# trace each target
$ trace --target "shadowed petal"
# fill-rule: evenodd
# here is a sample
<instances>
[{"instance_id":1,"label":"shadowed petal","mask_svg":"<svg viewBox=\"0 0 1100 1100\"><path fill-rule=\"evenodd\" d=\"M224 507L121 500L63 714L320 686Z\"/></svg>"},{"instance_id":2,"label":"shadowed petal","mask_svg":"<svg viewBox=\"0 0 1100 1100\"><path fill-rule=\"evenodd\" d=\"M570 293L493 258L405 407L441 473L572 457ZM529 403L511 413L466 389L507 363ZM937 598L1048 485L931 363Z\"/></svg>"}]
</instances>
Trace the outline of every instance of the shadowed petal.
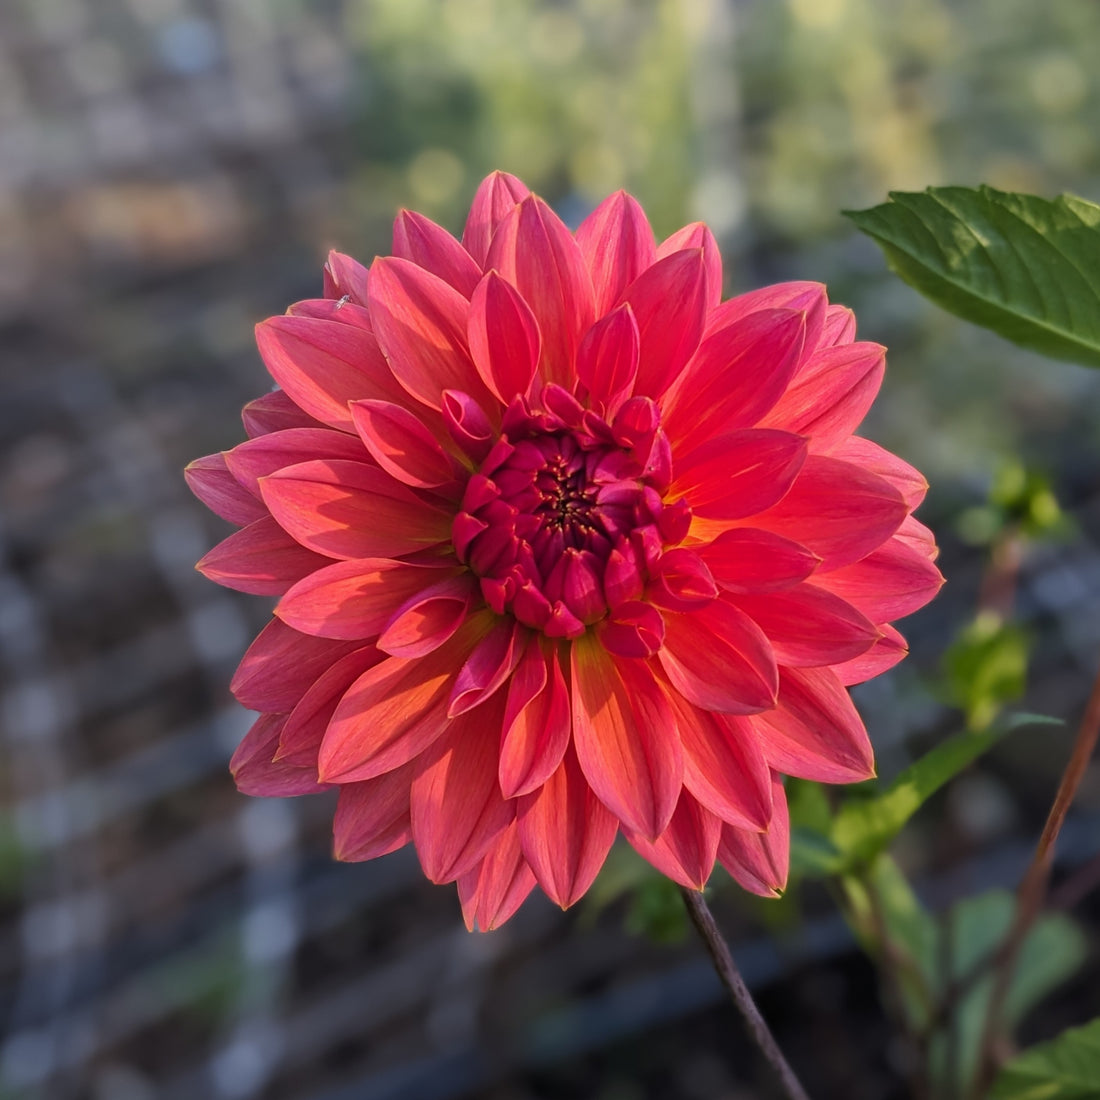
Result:
<instances>
[{"instance_id":1,"label":"shadowed petal","mask_svg":"<svg viewBox=\"0 0 1100 1100\"><path fill-rule=\"evenodd\" d=\"M516 803L502 798L497 781L497 755L504 702L502 697L487 701L484 706L450 721L445 732L418 762L411 789L412 836L426 877L437 883L452 881L473 869L489 850L493 843L515 818Z\"/></svg>"},{"instance_id":2,"label":"shadowed petal","mask_svg":"<svg viewBox=\"0 0 1100 1100\"><path fill-rule=\"evenodd\" d=\"M448 713L453 717L477 707L504 684L512 673L525 651L530 632L519 623L509 618L500 618L477 644L456 677L449 703Z\"/></svg>"},{"instance_id":3,"label":"shadowed petal","mask_svg":"<svg viewBox=\"0 0 1100 1100\"><path fill-rule=\"evenodd\" d=\"M283 390L277 389L249 402L242 408L242 420L247 436L253 438L277 431L295 428L323 428L323 424L300 409Z\"/></svg>"},{"instance_id":4,"label":"shadowed petal","mask_svg":"<svg viewBox=\"0 0 1100 1100\"><path fill-rule=\"evenodd\" d=\"M360 306L367 305L367 295L368 271L364 266L345 254L333 250L329 252L328 258L324 267L324 294L326 298L335 299L346 297L352 302Z\"/></svg>"},{"instance_id":5,"label":"shadowed petal","mask_svg":"<svg viewBox=\"0 0 1100 1100\"><path fill-rule=\"evenodd\" d=\"M281 527L303 546L332 558L398 557L449 540L451 523L448 514L429 505L383 471L367 464L340 460L315 460L284 468L261 481L262 497Z\"/></svg>"},{"instance_id":6,"label":"shadowed petal","mask_svg":"<svg viewBox=\"0 0 1100 1100\"><path fill-rule=\"evenodd\" d=\"M861 718L835 672L829 669L781 669L778 705L775 709L751 718L757 737L771 766L784 773L821 782L838 783L859 782L874 776L873 751Z\"/></svg>"},{"instance_id":7,"label":"shadowed petal","mask_svg":"<svg viewBox=\"0 0 1100 1100\"><path fill-rule=\"evenodd\" d=\"M196 569L209 579L228 588L255 595L282 595L296 582L313 571L329 563L328 559L300 545L268 514L224 539L196 564Z\"/></svg>"},{"instance_id":8,"label":"shadowed petal","mask_svg":"<svg viewBox=\"0 0 1100 1100\"><path fill-rule=\"evenodd\" d=\"M317 678L330 666L348 653L360 647L360 643L317 638L298 632L277 619L272 619L251 644L242 659L231 681L230 690L243 706L251 710L290 712Z\"/></svg>"},{"instance_id":9,"label":"shadowed petal","mask_svg":"<svg viewBox=\"0 0 1100 1100\"><path fill-rule=\"evenodd\" d=\"M469 298L481 277L481 269L463 246L443 228L419 213L401 210L395 219L393 237L393 256L410 261L446 282L464 297Z\"/></svg>"},{"instance_id":10,"label":"shadowed petal","mask_svg":"<svg viewBox=\"0 0 1100 1100\"><path fill-rule=\"evenodd\" d=\"M341 698L357 679L368 669L378 664L385 656L374 646L367 645L343 656L322 673L307 690L292 710L281 733L276 759L291 765L316 769L320 746L329 723Z\"/></svg>"},{"instance_id":11,"label":"shadowed petal","mask_svg":"<svg viewBox=\"0 0 1100 1100\"><path fill-rule=\"evenodd\" d=\"M639 362L639 332L630 304L624 304L595 323L584 336L577 352L577 376L595 404L602 403L610 416L632 392Z\"/></svg>"},{"instance_id":12,"label":"shadowed petal","mask_svg":"<svg viewBox=\"0 0 1100 1100\"><path fill-rule=\"evenodd\" d=\"M317 793L328 788L318 782L315 767L302 768L294 767L282 762L272 762L286 715L276 714L265 714L260 716L247 733L231 759L230 769L238 789L243 794L266 797L286 797Z\"/></svg>"},{"instance_id":13,"label":"shadowed petal","mask_svg":"<svg viewBox=\"0 0 1100 1100\"><path fill-rule=\"evenodd\" d=\"M604 200L579 226L576 235L578 244L592 278L596 316L603 316L617 304L626 288L644 271L655 262L657 257L653 232L642 209L635 199L623 191L618 191Z\"/></svg>"},{"instance_id":14,"label":"shadowed petal","mask_svg":"<svg viewBox=\"0 0 1100 1100\"><path fill-rule=\"evenodd\" d=\"M572 645L572 702L575 748L584 775L600 799L626 827L651 839L663 832L674 811L682 781L683 760L672 707L648 666L635 659L612 657L591 635L578 638Z\"/></svg>"},{"instance_id":15,"label":"shadowed petal","mask_svg":"<svg viewBox=\"0 0 1100 1100\"><path fill-rule=\"evenodd\" d=\"M183 470L186 481L193 494L214 513L224 519L239 526L245 526L268 515L267 510L257 496L252 494L239 483L227 467L223 453L216 453L194 460Z\"/></svg>"},{"instance_id":16,"label":"shadowed petal","mask_svg":"<svg viewBox=\"0 0 1100 1100\"><path fill-rule=\"evenodd\" d=\"M513 821L496 839L478 865L458 878L457 885L464 918L468 930L491 931L503 924L513 915L535 886L536 879L521 851L517 824Z\"/></svg>"},{"instance_id":17,"label":"shadowed petal","mask_svg":"<svg viewBox=\"0 0 1100 1100\"><path fill-rule=\"evenodd\" d=\"M718 860L738 883L748 891L766 897L778 897L786 886L789 870L790 840L789 812L784 787L778 776L772 776L773 815L767 831L762 833L739 830L729 825L724 826L718 849Z\"/></svg>"},{"instance_id":18,"label":"shadowed petal","mask_svg":"<svg viewBox=\"0 0 1100 1100\"><path fill-rule=\"evenodd\" d=\"M723 827L721 820L698 803L694 797L685 790L681 794L671 821L660 837L653 841L624 830L626 838L634 849L658 870L677 883L690 889L702 890L713 868Z\"/></svg>"},{"instance_id":19,"label":"shadowed petal","mask_svg":"<svg viewBox=\"0 0 1100 1100\"><path fill-rule=\"evenodd\" d=\"M341 787L334 817L334 855L337 860L354 862L374 859L402 847L411 840L410 789L415 764L411 763L364 782L348 784Z\"/></svg>"},{"instance_id":20,"label":"shadowed petal","mask_svg":"<svg viewBox=\"0 0 1100 1100\"><path fill-rule=\"evenodd\" d=\"M618 831L618 821L596 795L583 774L574 751L570 746L556 770L539 789L519 799L518 824L523 853L534 872L542 889L553 902L564 909L575 903L589 888L603 864Z\"/></svg>"},{"instance_id":21,"label":"shadowed petal","mask_svg":"<svg viewBox=\"0 0 1100 1100\"><path fill-rule=\"evenodd\" d=\"M420 657L436 649L455 634L465 619L477 586L475 578L468 572L440 581L409 599L395 614L377 641L378 648L394 656L407 657Z\"/></svg>"},{"instance_id":22,"label":"shadowed petal","mask_svg":"<svg viewBox=\"0 0 1100 1100\"><path fill-rule=\"evenodd\" d=\"M271 432L242 443L225 453L226 465L236 479L259 498L262 494L258 480L288 466L315 459L341 459L370 463L371 459L361 441L353 435L325 428L295 428Z\"/></svg>"}]
</instances>

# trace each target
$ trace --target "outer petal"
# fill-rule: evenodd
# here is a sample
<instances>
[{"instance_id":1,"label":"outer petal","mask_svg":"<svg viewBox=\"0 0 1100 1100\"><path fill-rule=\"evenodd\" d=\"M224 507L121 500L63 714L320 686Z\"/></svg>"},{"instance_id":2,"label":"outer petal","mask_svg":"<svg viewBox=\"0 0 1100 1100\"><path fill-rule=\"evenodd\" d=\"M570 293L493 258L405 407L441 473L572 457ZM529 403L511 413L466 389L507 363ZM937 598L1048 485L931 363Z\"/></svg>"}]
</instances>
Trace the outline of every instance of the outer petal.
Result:
<instances>
[{"instance_id":1,"label":"outer petal","mask_svg":"<svg viewBox=\"0 0 1100 1100\"><path fill-rule=\"evenodd\" d=\"M343 861L364 861L376 858L402 847L411 840L410 801L410 787L415 765L411 763L365 782L348 784L341 787L334 817L334 857Z\"/></svg>"},{"instance_id":2,"label":"outer petal","mask_svg":"<svg viewBox=\"0 0 1100 1100\"><path fill-rule=\"evenodd\" d=\"M694 797L685 790L681 794L676 810L666 830L654 842L627 832L627 840L647 861L672 880L690 889L702 890L713 868L723 827L721 820L698 803Z\"/></svg>"},{"instance_id":3,"label":"outer petal","mask_svg":"<svg viewBox=\"0 0 1100 1100\"><path fill-rule=\"evenodd\" d=\"M476 262L483 267L491 266L486 264L492 240L500 223L507 218L517 204L530 194L528 188L518 178L507 173L497 171L488 176L480 185L473 200L461 241Z\"/></svg>"},{"instance_id":4,"label":"outer petal","mask_svg":"<svg viewBox=\"0 0 1100 1100\"><path fill-rule=\"evenodd\" d=\"M673 686L690 702L705 709L734 714L752 714L774 706L779 680L774 654L764 634L748 616L723 598L718 598L702 610L687 614L666 613L666 641L658 657Z\"/></svg>"},{"instance_id":5,"label":"outer petal","mask_svg":"<svg viewBox=\"0 0 1100 1100\"><path fill-rule=\"evenodd\" d=\"M636 393L658 399L679 376L695 351L702 336L707 307L707 270L702 249L693 249L674 253L658 261L645 271L628 287L623 296L634 312L640 335L640 353L636 386ZM669 303L675 303L675 309L669 309Z\"/></svg>"},{"instance_id":6,"label":"outer petal","mask_svg":"<svg viewBox=\"0 0 1100 1100\"><path fill-rule=\"evenodd\" d=\"M323 428L323 424L300 409L283 390L277 389L246 404L242 411L242 420L247 434L251 439L271 432L294 428Z\"/></svg>"},{"instance_id":7,"label":"outer petal","mask_svg":"<svg viewBox=\"0 0 1100 1100\"><path fill-rule=\"evenodd\" d=\"M407 763L426 749L453 724L446 714L445 700L457 668L473 646L485 624L468 621L447 643L422 658L389 657L363 674L344 695L328 727L319 756L319 772L330 782L353 782L372 778Z\"/></svg>"},{"instance_id":8,"label":"outer petal","mask_svg":"<svg viewBox=\"0 0 1100 1100\"><path fill-rule=\"evenodd\" d=\"M708 336L719 329L741 322L752 313L760 310L787 309L804 313L806 317L805 356L809 355L819 344L827 315L828 302L825 285L819 283L795 281L768 286L732 298L713 310L708 316L706 332Z\"/></svg>"},{"instance_id":9,"label":"outer petal","mask_svg":"<svg viewBox=\"0 0 1100 1100\"><path fill-rule=\"evenodd\" d=\"M364 646L340 658L319 676L293 708L281 732L276 759L289 765L311 768L316 773L320 746L329 723L341 698L357 679L368 669L378 664L385 656L373 646Z\"/></svg>"},{"instance_id":10,"label":"outer petal","mask_svg":"<svg viewBox=\"0 0 1100 1100\"><path fill-rule=\"evenodd\" d=\"M259 634L245 653L231 681L230 690L242 705L249 709L267 711L290 712L313 683L334 663L348 653L359 647L359 643L316 638L294 630L277 619L273 619Z\"/></svg>"},{"instance_id":11,"label":"outer petal","mask_svg":"<svg viewBox=\"0 0 1100 1100\"><path fill-rule=\"evenodd\" d=\"M503 924L513 915L535 886L535 877L521 851L517 824L513 822L494 842L486 855L476 867L458 878L457 885L467 930L491 931Z\"/></svg>"},{"instance_id":12,"label":"outer petal","mask_svg":"<svg viewBox=\"0 0 1100 1100\"><path fill-rule=\"evenodd\" d=\"M654 839L663 832L674 811L682 782L683 762L674 713L665 694L648 667L637 659L612 657L592 636L578 638L572 645L572 700L574 741L580 766L593 791L621 822L633 831Z\"/></svg>"},{"instance_id":13,"label":"outer petal","mask_svg":"<svg viewBox=\"0 0 1100 1100\"><path fill-rule=\"evenodd\" d=\"M324 270L324 293L326 298L337 299L345 297L356 304L364 307L367 303L367 294L368 272L365 267L350 257L336 251L330 251Z\"/></svg>"},{"instance_id":14,"label":"outer petal","mask_svg":"<svg viewBox=\"0 0 1100 1100\"><path fill-rule=\"evenodd\" d=\"M834 664L851 659L868 650L879 636L874 624L849 603L830 592L808 582L783 591L753 595L731 595L729 599L749 615L766 634L780 664L797 667L813 667Z\"/></svg>"},{"instance_id":15,"label":"outer petal","mask_svg":"<svg viewBox=\"0 0 1100 1100\"><path fill-rule=\"evenodd\" d=\"M231 759L230 768L238 788L244 794L267 797L284 797L316 793L327 788L317 782L315 768L298 768L272 761L286 715L264 714L253 724Z\"/></svg>"},{"instance_id":16,"label":"outer petal","mask_svg":"<svg viewBox=\"0 0 1100 1100\"><path fill-rule=\"evenodd\" d=\"M399 393L374 335L365 329L311 317L283 316L268 319L257 326L255 339L270 374L295 403L316 420L347 432L355 432L347 406L348 401L374 397L392 400Z\"/></svg>"},{"instance_id":17,"label":"outer petal","mask_svg":"<svg viewBox=\"0 0 1100 1100\"><path fill-rule=\"evenodd\" d=\"M830 305L826 312L826 317L818 347L830 347L850 343L855 339L856 331L856 320L852 309L839 305Z\"/></svg>"},{"instance_id":18,"label":"outer petal","mask_svg":"<svg viewBox=\"0 0 1100 1100\"><path fill-rule=\"evenodd\" d=\"M262 480L261 487L264 500L281 527L305 547L332 558L396 557L447 541L450 536L450 519L446 512L432 507L378 468L366 464L340 460L315 460L287 467Z\"/></svg>"},{"instance_id":19,"label":"outer petal","mask_svg":"<svg viewBox=\"0 0 1100 1100\"><path fill-rule=\"evenodd\" d=\"M456 465L444 451L428 427L413 412L389 402L367 400L352 402L349 406L356 429L371 455L381 468L397 480L410 487L430 489L447 486L456 482Z\"/></svg>"},{"instance_id":20,"label":"outer petal","mask_svg":"<svg viewBox=\"0 0 1100 1100\"><path fill-rule=\"evenodd\" d=\"M541 338L537 322L528 305L513 286L494 271L489 271L476 287L471 301L467 333L472 357L479 374L486 386L504 406L508 406L517 395L526 394L535 375L541 352Z\"/></svg>"},{"instance_id":21,"label":"outer petal","mask_svg":"<svg viewBox=\"0 0 1100 1100\"><path fill-rule=\"evenodd\" d=\"M859 342L817 351L803 366L797 377L780 400L762 420L760 425L780 428L811 437L811 449L819 452L831 452L844 443L864 418L880 388L885 369L885 348L878 344Z\"/></svg>"},{"instance_id":22,"label":"outer petal","mask_svg":"<svg viewBox=\"0 0 1100 1100\"><path fill-rule=\"evenodd\" d=\"M866 438L852 436L833 452L833 457L850 462L882 477L898 488L910 510L915 510L922 502L929 486L923 475L908 463Z\"/></svg>"},{"instance_id":23,"label":"outer petal","mask_svg":"<svg viewBox=\"0 0 1100 1100\"><path fill-rule=\"evenodd\" d=\"M446 731L418 763L411 789L412 836L425 874L434 882L450 882L475 868L499 836L515 818L516 803L502 798L497 782L497 754L504 699L496 699L450 722Z\"/></svg>"},{"instance_id":24,"label":"outer petal","mask_svg":"<svg viewBox=\"0 0 1100 1100\"><path fill-rule=\"evenodd\" d=\"M698 551L718 584L729 592L756 593L780 590L791 587L811 575L821 560L800 544L767 531L742 526L725 532Z\"/></svg>"},{"instance_id":25,"label":"outer petal","mask_svg":"<svg viewBox=\"0 0 1100 1100\"><path fill-rule=\"evenodd\" d=\"M706 300L708 309L714 309L721 301L723 280L721 254L716 240L710 229L703 222L696 222L682 228L661 243L657 250L657 259L661 259L678 251L700 249L702 250L706 274Z\"/></svg>"},{"instance_id":26,"label":"outer petal","mask_svg":"<svg viewBox=\"0 0 1100 1100\"><path fill-rule=\"evenodd\" d=\"M288 466L315 459L342 459L361 462L371 461L361 441L347 433L326 428L295 428L270 432L238 445L224 455L227 466L239 483L260 499L261 493L259 479Z\"/></svg>"},{"instance_id":27,"label":"outer petal","mask_svg":"<svg viewBox=\"0 0 1100 1100\"><path fill-rule=\"evenodd\" d=\"M372 268L370 286L370 310L378 340L395 378L416 399L432 409L441 410L443 391L449 389L464 391L483 403L488 395L470 359L466 336L468 301L448 283L406 260L389 257L376 261Z\"/></svg>"},{"instance_id":28,"label":"outer petal","mask_svg":"<svg viewBox=\"0 0 1100 1100\"><path fill-rule=\"evenodd\" d=\"M401 210L395 219L393 239L393 256L410 261L446 282L464 297L469 298L481 277L481 269L465 248L443 228L419 213Z\"/></svg>"},{"instance_id":29,"label":"outer petal","mask_svg":"<svg viewBox=\"0 0 1100 1100\"><path fill-rule=\"evenodd\" d=\"M698 348L673 394L666 398L662 421L679 457L716 434L753 426L782 398L802 359L805 334L805 315L791 310L762 310L748 315L742 322L720 329L708 336Z\"/></svg>"},{"instance_id":30,"label":"outer petal","mask_svg":"<svg viewBox=\"0 0 1100 1100\"><path fill-rule=\"evenodd\" d=\"M828 669L781 669L778 707L750 720L771 767L786 774L821 782L838 783L858 782L874 776L873 753L863 722L835 673Z\"/></svg>"},{"instance_id":31,"label":"outer petal","mask_svg":"<svg viewBox=\"0 0 1100 1100\"><path fill-rule=\"evenodd\" d=\"M571 388L577 345L594 318L592 283L576 241L558 217L541 199L529 195L498 225L485 267L493 267L519 291L531 309L542 337L540 374L543 381Z\"/></svg>"},{"instance_id":32,"label":"outer petal","mask_svg":"<svg viewBox=\"0 0 1100 1100\"><path fill-rule=\"evenodd\" d=\"M276 613L287 624L304 633L323 637L353 640L375 638L381 633L397 611L407 600L445 577L458 575L459 567L454 562L442 562L438 567L379 558L366 558L332 563L308 575L290 589L277 606Z\"/></svg>"},{"instance_id":33,"label":"outer petal","mask_svg":"<svg viewBox=\"0 0 1100 1100\"><path fill-rule=\"evenodd\" d=\"M223 454L217 453L194 460L184 470L185 479L193 494L218 516L239 526L245 526L267 515L267 510L256 496L249 493L233 476L228 468Z\"/></svg>"},{"instance_id":34,"label":"outer petal","mask_svg":"<svg viewBox=\"0 0 1100 1100\"><path fill-rule=\"evenodd\" d=\"M508 798L532 792L545 783L558 767L569 743L572 730L569 692L555 649L547 653L537 639L532 637L511 678L501 733L499 779L503 795Z\"/></svg>"},{"instance_id":35,"label":"outer petal","mask_svg":"<svg viewBox=\"0 0 1100 1100\"><path fill-rule=\"evenodd\" d=\"M618 830L618 821L591 789L570 746L555 772L538 790L519 799L518 824L523 853L545 893L563 909L572 905L586 892L602 866Z\"/></svg>"},{"instance_id":36,"label":"outer petal","mask_svg":"<svg viewBox=\"0 0 1100 1100\"><path fill-rule=\"evenodd\" d=\"M908 645L900 633L894 627L883 623L879 628L883 635L870 650L860 656L836 666L832 670L843 685L850 686L864 682L887 671L901 661L908 654Z\"/></svg>"},{"instance_id":37,"label":"outer petal","mask_svg":"<svg viewBox=\"0 0 1100 1100\"><path fill-rule=\"evenodd\" d=\"M783 891L788 877L790 844L788 808L783 783L777 775L773 779L773 818L766 833L757 833L738 830L728 825L724 827L718 850L718 859L735 880L748 891L767 897L776 897Z\"/></svg>"},{"instance_id":38,"label":"outer petal","mask_svg":"<svg viewBox=\"0 0 1100 1100\"><path fill-rule=\"evenodd\" d=\"M595 296L595 314L602 317L617 304L626 288L644 271L654 263L657 258L653 232L641 207L635 199L623 191L618 191L604 200L578 227L576 238L592 279Z\"/></svg>"},{"instance_id":39,"label":"outer petal","mask_svg":"<svg viewBox=\"0 0 1100 1100\"><path fill-rule=\"evenodd\" d=\"M265 515L222 541L205 555L196 565L197 570L214 582L238 591L259 595L282 595L297 581L328 562L325 558L300 545L270 516Z\"/></svg>"},{"instance_id":40,"label":"outer petal","mask_svg":"<svg viewBox=\"0 0 1100 1100\"><path fill-rule=\"evenodd\" d=\"M780 502L752 519L752 526L764 528L800 543L822 559L817 571L818 575L861 559L888 539L898 528L907 513L907 507L900 493L885 479L849 463L829 457L810 454L789 491Z\"/></svg>"},{"instance_id":41,"label":"outer petal","mask_svg":"<svg viewBox=\"0 0 1100 1100\"><path fill-rule=\"evenodd\" d=\"M858 562L825 575L822 585L858 609L872 621L880 623L904 617L924 606L937 594L944 581L941 573L925 552L896 536Z\"/></svg>"},{"instance_id":42,"label":"outer petal","mask_svg":"<svg viewBox=\"0 0 1100 1100\"><path fill-rule=\"evenodd\" d=\"M691 452L686 461L678 463L670 492L671 498L685 497L694 514L705 519L742 519L764 511L778 503L791 488L806 459L807 443L802 437L785 432L760 429L745 429L714 438Z\"/></svg>"},{"instance_id":43,"label":"outer petal","mask_svg":"<svg viewBox=\"0 0 1100 1100\"><path fill-rule=\"evenodd\" d=\"M744 719L703 710L672 695L684 753L684 786L704 806L724 821L739 828L764 829L772 815L770 771L766 760L756 740L751 724Z\"/></svg>"}]
</instances>

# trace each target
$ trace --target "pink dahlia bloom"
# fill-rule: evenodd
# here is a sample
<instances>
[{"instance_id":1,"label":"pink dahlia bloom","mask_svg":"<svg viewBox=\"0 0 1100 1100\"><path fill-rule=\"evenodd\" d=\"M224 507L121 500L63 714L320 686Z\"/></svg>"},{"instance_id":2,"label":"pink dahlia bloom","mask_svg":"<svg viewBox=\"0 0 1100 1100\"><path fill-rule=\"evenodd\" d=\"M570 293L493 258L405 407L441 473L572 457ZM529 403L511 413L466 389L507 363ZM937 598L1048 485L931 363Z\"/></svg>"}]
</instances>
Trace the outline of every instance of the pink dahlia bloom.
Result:
<instances>
[{"instance_id":1,"label":"pink dahlia bloom","mask_svg":"<svg viewBox=\"0 0 1100 1100\"><path fill-rule=\"evenodd\" d=\"M189 466L190 486L215 512L241 527L198 563L205 576L239 591L280 597L274 617L248 650L231 685L240 703L262 713L231 761L241 791L281 797L338 788L334 851L341 860L370 860L412 842L429 879L456 883L467 923L488 930L509 918L536 884L563 908L586 892L618 833L673 881L701 889L717 860L747 890L770 896L784 887L789 856L783 774L839 784L873 775L872 746L845 688L891 668L907 651L891 622L925 604L941 586L932 534L911 515L927 486L915 469L854 432L883 379L884 348L855 339L854 316L815 283L785 283L721 302L721 261L711 232L695 223L658 244L638 203L623 192L606 199L574 234L516 178L497 172L479 187L460 243L420 214L399 214L392 254L366 268L334 252L325 269L324 298L302 302L257 327L259 351L279 388L244 408L248 441Z\"/></svg>"}]
</instances>

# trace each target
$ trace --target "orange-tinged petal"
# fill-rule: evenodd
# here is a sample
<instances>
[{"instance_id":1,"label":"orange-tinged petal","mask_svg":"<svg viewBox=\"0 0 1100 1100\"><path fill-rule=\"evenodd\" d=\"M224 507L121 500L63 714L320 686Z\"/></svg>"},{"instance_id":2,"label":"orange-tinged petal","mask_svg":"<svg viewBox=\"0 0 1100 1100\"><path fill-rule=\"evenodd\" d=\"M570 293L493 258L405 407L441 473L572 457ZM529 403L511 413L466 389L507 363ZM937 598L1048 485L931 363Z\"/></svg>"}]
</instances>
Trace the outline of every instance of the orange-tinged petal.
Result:
<instances>
[{"instance_id":1,"label":"orange-tinged petal","mask_svg":"<svg viewBox=\"0 0 1100 1100\"><path fill-rule=\"evenodd\" d=\"M452 490L444 495L461 496L461 489L456 481L458 466L445 452L436 438L422 420L407 409L389 402L365 400L350 403L349 407L360 438L378 465L395 479L410 487L432 489L447 486Z\"/></svg>"},{"instance_id":2,"label":"orange-tinged petal","mask_svg":"<svg viewBox=\"0 0 1100 1100\"><path fill-rule=\"evenodd\" d=\"M603 864L618 831L618 820L593 791L580 767L574 749L570 746L556 770L538 790L520 798L517 819L523 853L543 890L552 901L564 909L572 905L587 891Z\"/></svg>"},{"instance_id":3,"label":"orange-tinged petal","mask_svg":"<svg viewBox=\"0 0 1100 1100\"><path fill-rule=\"evenodd\" d=\"M516 802L502 798L497 781L497 756L504 699L497 697L449 722L444 733L418 762L411 788L412 835L425 874L434 882L449 882L472 870L489 850L492 844L515 818Z\"/></svg>"},{"instance_id":4,"label":"orange-tinged petal","mask_svg":"<svg viewBox=\"0 0 1100 1100\"><path fill-rule=\"evenodd\" d=\"M635 658L617 658L607 653L593 636L587 635L576 640L572 647L572 701L574 741L580 766L593 791L626 827L651 839L663 832L673 813L682 783L683 761L672 706L647 664Z\"/></svg>"},{"instance_id":5,"label":"orange-tinged petal","mask_svg":"<svg viewBox=\"0 0 1100 1100\"><path fill-rule=\"evenodd\" d=\"M436 649L454 635L465 620L476 588L476 581L468 572L440 581L409 599L394 615L376 642L379 649L394 656L407 657L420 657Z\"/></svg>"},{"instance_id":6,"label":"orange-tinged petal","mask_svg":"<svg viewBox=\"0 0 1100 1100\"><path fill-rule=\"evenodd\" d=\"M862 720L835 672L829 669L781 669L778 706L751 719L756 734L771 767L784 773L821 782L838 783L859 782L874 776L873 751Z\"/></svg>"},{"instance_id":7,"label":"orange-tinged petal","mask_svg":"<svg viewBox=\"0 0 1100 1100\"><path fill-rule=\"evenodd\" d=\"M464 918L468 930L492 931L503 924L513 915L535 886L535 876L523 856L519 841L518 827L514 821L495 840L479 864L458 878L457 885Z\"/></svg>"},{"instance_id":8,"label":"orange-tinged petal","mask_svg":"<svg viewBox=\"0 0 1100 1100\"><path fill-rule=\"evenodd\" d=\"M281 469L261 482L262 497L280 526L304 547L336 559L402 556L450 539L450 518L446 512L430 505L376 466L342 460L314 460Z\"/></svg>"}]
</instances>

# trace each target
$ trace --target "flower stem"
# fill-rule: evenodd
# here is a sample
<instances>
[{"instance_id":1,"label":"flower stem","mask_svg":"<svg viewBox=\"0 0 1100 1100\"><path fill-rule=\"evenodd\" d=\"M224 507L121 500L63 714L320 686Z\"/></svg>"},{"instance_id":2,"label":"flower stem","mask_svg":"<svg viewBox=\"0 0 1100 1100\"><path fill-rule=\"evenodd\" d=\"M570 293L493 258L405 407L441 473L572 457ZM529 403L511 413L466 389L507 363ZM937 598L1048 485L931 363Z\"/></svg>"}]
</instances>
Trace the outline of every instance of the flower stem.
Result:
<instances>
[{"instance_id":1,"label":"flower stem","mask_svg":"<svg viewBox=\"0 0 1100 1100\"><path fill-rule=\"evenodd\" d=\"M691 920L707 948L717 973L747 1025L753 1040L776 1072L788 1100L809 1100L809 1096L790 1067L755 1003L733 959L730 951L701 892L681 887L681 893Z\"/></svg>"},{"instance_id":2,"label":"flower stem","mask_svg":"<svg viewBox=\"0 0 1100 1100\"><path fill-rule=\"evenodd\" d=\"M1001 1010L1010 986L1019 952L1045 901L1053 862L1055 843L1094 752L1100 731L1100 670L1098 670L1077 734L1075 742L1034 854L1017 890L1017 902L1013 922L996 956L994 982L982 1038L982 1058L974 1095L983 1095L996 1069L996 1049L1001 1030Z\"/></svg>"}]
</instances>

